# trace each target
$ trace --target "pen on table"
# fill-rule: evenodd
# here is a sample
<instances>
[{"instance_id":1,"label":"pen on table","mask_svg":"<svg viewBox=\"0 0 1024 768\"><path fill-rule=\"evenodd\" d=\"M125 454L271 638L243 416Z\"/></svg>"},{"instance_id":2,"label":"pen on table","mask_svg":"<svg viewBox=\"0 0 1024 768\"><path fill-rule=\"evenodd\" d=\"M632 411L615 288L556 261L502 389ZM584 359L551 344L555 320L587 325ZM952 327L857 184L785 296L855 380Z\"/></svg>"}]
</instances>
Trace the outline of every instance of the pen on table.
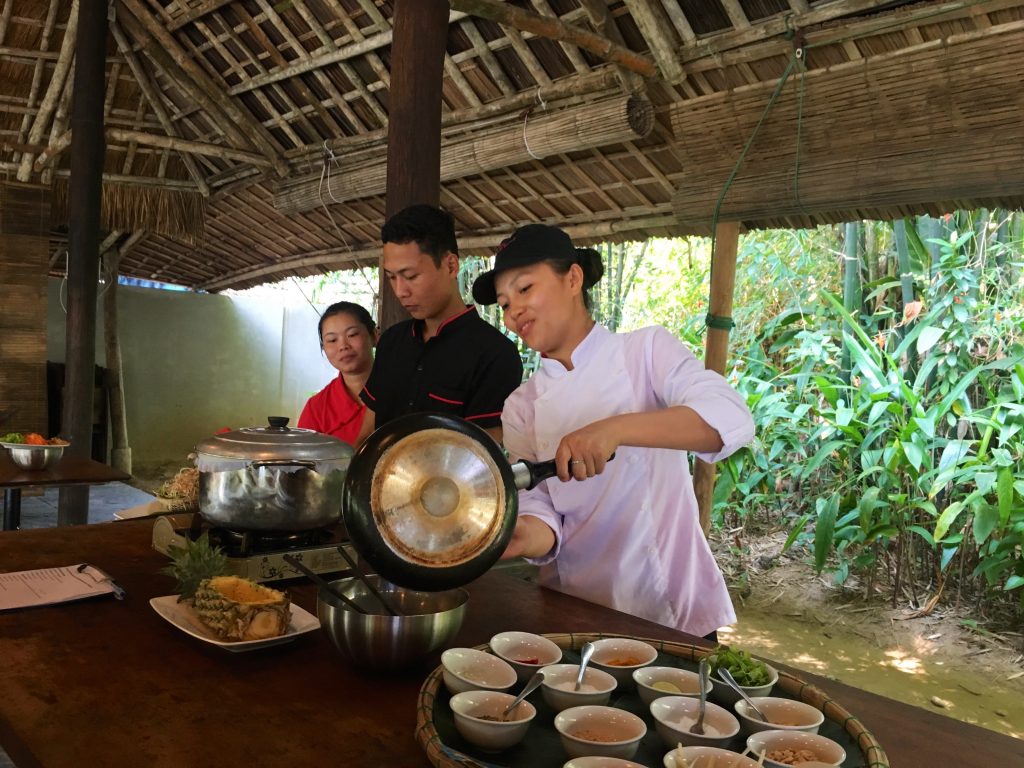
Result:
<instances>
[{"instance_id":1,"label":"pen on table","mask_svg":"<svg viewBox=\"0 0 1024 768\"><path fill-rule=\"evenodd\" d=\"M102 580L108 582L113 590L116 599L121 600L125 598L126 592L114 579L101 569L88 563L82 563L77 567L77 571L81 573L88 569L92 569L102 576Z\"/></svg>"}]
</instances>

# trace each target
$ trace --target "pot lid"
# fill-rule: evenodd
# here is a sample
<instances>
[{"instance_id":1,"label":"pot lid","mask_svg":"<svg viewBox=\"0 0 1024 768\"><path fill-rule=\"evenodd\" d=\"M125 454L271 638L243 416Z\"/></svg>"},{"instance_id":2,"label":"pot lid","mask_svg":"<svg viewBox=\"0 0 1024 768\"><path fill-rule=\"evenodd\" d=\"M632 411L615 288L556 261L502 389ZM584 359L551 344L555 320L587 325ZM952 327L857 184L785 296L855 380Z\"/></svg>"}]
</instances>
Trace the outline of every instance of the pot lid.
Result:
<instances>
[{"instance_id":1,"label":"pot lid","mask_svg":"<svg viewBox=\"0 0 1024 768\"><path fill-rule=\"evenodd\" d=\"M446 589L467 583L489 569L505 549L515 526L516 494L511 470L499 447L487 433L468 422L435 414L417 414L392 421L374 433L354 456L346 478L343 510L349 535L362 556L386 579L402 586L420 589Z\"/></svg>"},{"instance_id":2,"label":"pot lid","mask_svg":"<svg viewBox=\"0 0 1024 768\"><path fill-rule=\"evenodd\" d=\"M288 427L288 417L268 417L268 427L248 427L211 436L197 444L196 450L200 453L223 458L265 461L282 460L331 461L348 459L354 451L348 444L333 436L306 429Z\"/></svg>"}]
</instances>

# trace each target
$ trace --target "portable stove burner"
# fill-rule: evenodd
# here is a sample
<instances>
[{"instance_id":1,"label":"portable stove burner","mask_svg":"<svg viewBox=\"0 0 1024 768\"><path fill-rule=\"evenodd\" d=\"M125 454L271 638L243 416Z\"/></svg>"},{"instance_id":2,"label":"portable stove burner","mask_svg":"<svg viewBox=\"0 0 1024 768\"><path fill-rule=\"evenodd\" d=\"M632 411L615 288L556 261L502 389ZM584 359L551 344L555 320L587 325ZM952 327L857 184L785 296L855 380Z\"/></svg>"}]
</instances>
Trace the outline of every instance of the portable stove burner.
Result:
<instances>
[{"instance_id":1,"label":"portable stove burner","mask_svg":"<svg viewBox=\"0 0 1024 768\"><path fill-rule=\"evenodd\" d=\"M320 545L337 545L348 538L338 534L337 528L321 528L298 532L286 531L238 531L217 526L211 527L207 526L199 515L194 515L187 534L194 541L204 532L208 534L211 545L219 546L228 556L241 557L311 548Z\"/></svg>"},{"instance_id":2,"label":"portable stove burner","mask_svg":"<svg viewBox=\"0 0 1024 768\"><path fill-rule=\"evenodd\" d=\"M169 556L171 547L184 547L187 540L197 540L203 533L207 533L211 544L221 548L228 557L228 573L260 582L274 581L299 577L304 575L283 560L285 555L290 555L318 574L349 575L350 569L337 549L342 545L354 560L356 555L342 528L318 529L302 532L242 532L208 526L197 513L181 527L179 516L165 516L157 518L154 524L152 542L154 549Z\"/></svg>"}]
</instances>

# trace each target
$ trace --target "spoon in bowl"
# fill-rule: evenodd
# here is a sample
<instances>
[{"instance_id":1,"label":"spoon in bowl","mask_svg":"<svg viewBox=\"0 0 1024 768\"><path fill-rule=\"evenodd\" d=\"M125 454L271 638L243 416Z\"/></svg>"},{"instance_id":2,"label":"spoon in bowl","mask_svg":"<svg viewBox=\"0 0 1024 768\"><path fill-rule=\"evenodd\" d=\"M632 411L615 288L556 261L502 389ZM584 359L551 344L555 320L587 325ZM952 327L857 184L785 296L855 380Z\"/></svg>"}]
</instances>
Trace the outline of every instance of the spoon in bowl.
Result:
<instances>
[{"instance_id":1,"label":"spoon in bowl","mask_svg":"<svg viewBox=\"0 0 1024 768\"><path fill-rule=\"evenodd\" d=\"M512 711L531 693L542 684L544 677L544 673L542 669L534 673L521 692L499 715L502 720L506 720Z\"/></svg>"},{"instance_id":2,"label":"spoon in bowl","mask_svg":"<svg viewBox=\"0 0 1024 768\"><path fill-rule=\"evenodd\" d=\"M769 722L768 718L754 704L751 699L742 689L735 680L729 671L724 666L719 668L719 676L737 693L738 693L760 720L764 722Z\"/></svg>"},{"instance_id":3,"label":"spoon in bowl","mask_svg":"<svg viewBox=\"0 0 1024 768\"><path fill-rule=\"evenodd\" d=\"M690 733L697 735L704 735L704 728L703 723L705 716L706 709L707 687L709 668L708 662L706 658L701 658L699 665L699 713L697 721L690 728Z\"/></svg>"},{"instance_id":4,"label":"spoon in bowl","mask_svg":"<svg viewBox=\"0 0 1024 768\"><path fill-rule=\"evenodd\" d=\"M585 671L588 664L595 649L595 645L591 642L586 642L582 648L580 665L577 677L575 683L574 691L579 691L583 680Z\"/></svg>"}]
</instances>

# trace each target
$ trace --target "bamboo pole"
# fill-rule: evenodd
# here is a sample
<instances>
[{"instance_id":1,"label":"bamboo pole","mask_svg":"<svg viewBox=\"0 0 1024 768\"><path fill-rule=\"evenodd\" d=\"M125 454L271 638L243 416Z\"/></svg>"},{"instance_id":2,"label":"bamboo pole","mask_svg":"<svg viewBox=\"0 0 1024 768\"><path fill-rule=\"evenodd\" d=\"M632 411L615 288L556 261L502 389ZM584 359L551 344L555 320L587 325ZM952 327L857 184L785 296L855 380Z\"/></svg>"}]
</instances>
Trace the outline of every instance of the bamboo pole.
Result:
<instances>
[{"instance_id":1,"label":"bamboo pole","mask_svg":"<svg viewBox=\"0 0 1024 768\"><path fill-rule=\"evenodd\" d=\"M73 455L90 458L92 440L96 313L100 205L105 146L103 130L107 0L81 0L81 19L76 31L77 58L71 120L74 130L71 159L72 175L70 183L68 297L66 345L66 368L61 433L71 443L67 450ZM88 523L88 488L60 488L58 512L58 526Z\"/></svg>"},{"instance_id":2,"label":"bamboo pole","mask_svg":"<svg viewBox=\"0 0 1024 768\"><path fill-rule=\"evenodd\" d=\"M732 312L739 230L739 222L721 222L717 225L715 251L712 255L711 282L709 300L709 314L718 317L731 317ZM715 476L715 465L695 458L694 489L697 499L701 526L706 535L710 529ZM725 375L730 330L708 327L706 331L705 352L705 368Z\"/></svg>"},{"instance_id":3,"label":"bamboo pole","mask_svg":"<svg viewBox=\"0 0 1024 768\"><path fill-rule=\"evenodd\" d=\"M275 171L281 176L287 175L287 168L271 135L252 115L244 111L230 98L217 85L183 49L174 37L152 14L140 0L118 0L121 6L128 10L149 36L158 43L184 76L178 80L192 81L191 93L201 94L202 102L214 102L214 112L221 110L227 115L230 123L237 127L234 132L244 131L257 148L273 165ZM147 54L157 52L151 47L146 47ZM240 143L244 146L247 142L244 137Z\"/></svg>"},{"instance_id":4,"label":"bamboo pole","mask_svg":"<svg viewBox=\"0 0 1024 768\"><path fill-rule=\"evenodd\" d=\"M548 39L571 44L588 51L610 62L649 78L658 75L658 68L650 59L608 39L583 28L568 24L555 17L544 16L496 0L452 0L451 8Z\"/></svg>"},{"instance_id":5,"label":"bamboo pole","mask_svg":"<svg viewBox=\"0 0 1024 768\"><path fill-rule=\"evenodd\" d=\"M676 47L672 39L667 33L664 24L654 13L647 0L625 0L626 5L656 60L662 76L666 80L673 83L681 82L685 77Z\"/></svg>"},{"instance_id":6,"label":"bamboo pole","mask_svg":"<svg viewBox=\"0 0 1024 768\"><path fill-rule=\"evenodd\" d=\"M620 96L585 108L559 110L551 114L540 113L532 119L525 118L487 132L471 133L441 147L439 158L439 178L446 181L504 168L544 157L643 138L650 134L654 124L654 111L652 103L639 97ZM274 197L275 208L284 213L295 213L313 209L325 204L336 203L382 194L392 168L390 158L375 157L356 165L339 164L330 168L331 180L325 192L320 171L278 183Z\"/></svg>"},{"instance_id":7,"label":"bamboo pole","mask_svg":"<svg viewBox=\"0 0 1024 768\"><path fill-rule=\"evenodd\" d=\"M306 254L256 267L249 267L219 276L196 287L205 290L221 290L239 284L292 270L314 267L325 270L338 270L359 266L376 258L380 253L379 243L355 243L351 249L337 248ZM611 238L625 238L631 233L640 233L651 230L673 227L675 219L671 214L631 220L616 219L611 221L572 225L562 227L574 241L597 240ZM483 233L458 235L458 241L461 255L489 253L514 228L510 227Z\"/></svg>"},{"instance_id":8,"label":"bamboo pole","mask_svg":"<svg viewBox=\"0 0 1024 768\"><path fill-rule=\"evenodd\" d=\"M116 19L113 19L110 26L118 48L128 64L139 86L168 136L175 137L179 135L160 97L156 87L152 82ZM181 152L180 156L189 174L196 184L201 194L205 197L210 196L210 189L194 159L186 152Z\"/></svg>"},{"instance_id":9,"label":"bamboo pole","mask_svg":"<svg viewBox=\"0 0 1024 768\"><path fill-rule=\"evenodd\" d=\"M64 89L70 67L74 58L79 18L79 0L73 0L58 59L45 94L28 135L28 143L37 144L41 142L49 125L51 117ZM16 176L19 181L26 182L30 181L33 164L33 157L31 153L23 153Z\"/></svg>"},{"instance_id":10,"label":"bamboo pole","mask_svg":"<svg viewBox=\"0 0 1024 768\"><path fill-rule=\"evenodd\" d=\"M455 134L473 133L484 127L479 121L508 119L510 115L521 112L525 108L546 102L552 108L555 102L589 96L594 102L615 96L614 86L616 77L614 68L605 66L584 75L565 78L536 90L521 93L480 106L446 112L442 116L442 126L449 129L443 133L443 138L452 138ZM387 129L379 129L354 136L328 140L327 147L337 152L348 154L358 149L373 150L387 143ZM285 156L291 161L297 163L318 160L324 149L323 142L286 151Z\"/></svg>"},{"instance_id":11,"label":"bamboo pole","mask_svg":"<svg viewBox=\"0 0 1024 768\"><path fill-rule=\"evenodd\" d=\"M231 95L236 95L314 70L361 56L393 44L393 30L388 30L337 49L328 53L308 58L281 69L259 76L250 78L227 91ZM452 11L448 17L448 24L465 18L466 14Z\"/></svg>"},{"instance_id":12,"label":"bamboo pole","mask_svg":"<svg viewBox=\"0 0 1024 768\"><path fill-rule=\"evenodd\" d=\"M587 14L591 22L600 34L615 44L626 47L625 41L604 0L579 0L581 6ZM624 93L633 94L642 92L645 87L644 80L636 73L617 63L616 72Z\"/></svg>"}]
</instances>

